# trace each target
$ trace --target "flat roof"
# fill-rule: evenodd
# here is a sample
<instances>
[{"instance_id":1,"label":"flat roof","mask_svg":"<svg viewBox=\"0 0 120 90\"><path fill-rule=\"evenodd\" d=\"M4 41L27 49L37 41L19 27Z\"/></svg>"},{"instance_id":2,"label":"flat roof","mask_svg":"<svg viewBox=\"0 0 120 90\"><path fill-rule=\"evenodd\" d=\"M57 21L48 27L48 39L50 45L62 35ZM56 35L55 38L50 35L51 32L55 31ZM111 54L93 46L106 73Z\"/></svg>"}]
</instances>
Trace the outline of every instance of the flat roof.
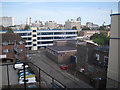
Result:
<instances>
[{"instance_id":1,"label":"flat roof","mask_svg":"<svg viewBox=\"0 0 120 90\"><path fill-rule=\"evenodd\" d=\"M55 46L48 46L47 48L51 49L57 52L61 52L70 51L77 51L77 49L73 47L67 46L57 46L53 45Z\"/></svg>"}]
</instances>

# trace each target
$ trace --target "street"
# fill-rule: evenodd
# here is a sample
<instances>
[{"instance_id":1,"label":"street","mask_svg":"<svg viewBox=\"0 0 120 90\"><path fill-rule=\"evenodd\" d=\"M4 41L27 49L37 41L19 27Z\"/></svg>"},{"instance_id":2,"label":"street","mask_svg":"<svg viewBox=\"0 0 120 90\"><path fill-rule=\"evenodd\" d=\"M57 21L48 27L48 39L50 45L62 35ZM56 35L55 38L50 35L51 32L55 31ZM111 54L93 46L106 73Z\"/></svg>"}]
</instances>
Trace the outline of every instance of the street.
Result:
<instances>
[{"instance_id":1,"label":"street","mask_svg":"<svg viewBox=\"0 0 120 90\"><path fill-rule=\"evenodd\" d=\"M57 64L53 61L47 57L46 56L45 50L41 50L43 51L36 51L38 52L34 54L30 54L29 58L31 62L32 62L38 66L43 70L48 73L56 79L62 83L68 88L91 88L91 86L90 86L77 78L72 75L68 73L64 70L60 69L59 65ZM50 87L50 85L49 85L51 82L50 78L44 74L42 73L41 72L41 76L45 81L49 89Z\"/></svg>"}]
</instances>

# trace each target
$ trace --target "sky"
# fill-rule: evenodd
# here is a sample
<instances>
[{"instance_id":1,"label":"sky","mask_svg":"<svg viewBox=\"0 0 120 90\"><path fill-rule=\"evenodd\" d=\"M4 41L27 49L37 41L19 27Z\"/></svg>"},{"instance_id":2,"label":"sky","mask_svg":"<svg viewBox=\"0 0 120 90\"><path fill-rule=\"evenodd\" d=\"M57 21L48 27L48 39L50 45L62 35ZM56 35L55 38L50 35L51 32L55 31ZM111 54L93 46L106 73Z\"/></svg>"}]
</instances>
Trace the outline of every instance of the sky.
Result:
<instances>
[{"instance_id":1,"label":"sky","mask_svg":"<svg viewBox=\"0 0 120 90\"><path fill-rule=\"evenodd\" d=\"M117 13L118 11L118 2L2 2L2 16L10 16L15 18L15 24L22 24L26 22L26 18L29 17L33 18L32 19L32 24L35 20L39 20L43 22L43 24L47 21L54 21L58 23L59 24L65 24L65 20L66 21L69 19L77 19L77 17L81 17L81 24L84 25L87 23L85 22L93 22L95 24L102 25L104 21L106 25L107 24L110 24L110 20L111 8L113 11L113 13Z\"/></svg>"}]
</instances>

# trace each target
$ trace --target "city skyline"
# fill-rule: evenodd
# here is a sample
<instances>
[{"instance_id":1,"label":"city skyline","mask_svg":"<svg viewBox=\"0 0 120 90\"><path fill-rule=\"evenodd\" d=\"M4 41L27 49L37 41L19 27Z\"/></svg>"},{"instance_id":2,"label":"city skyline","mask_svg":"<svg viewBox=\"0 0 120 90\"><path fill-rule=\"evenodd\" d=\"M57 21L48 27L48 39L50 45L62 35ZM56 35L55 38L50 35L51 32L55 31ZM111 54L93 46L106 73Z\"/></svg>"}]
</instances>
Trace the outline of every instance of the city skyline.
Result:
<instances>
[{"instance_id":1,"label":"city skyline","mask_svg":"<svg viewBox=\"0 0 120 90\"><path fill-rule=\"evenodd\" d=\"M43 22L44 24L47 21L54 21L58 23L56 24L65 24L65 20L66 21L69 19L75 19L75 20L79 17L81 17L81 24L84 25L87 23L85 22L92 22L96 24L101 25L105 22L105 24L110 24L110 20L111 8L113 11L113 13L117 13L118 11L118 3L116 2L58 2L31 2L3 2L2 5L2 16L10 16L15 18L15 24L24 24L26 22L26 18L31 17L32 21L32 23L37 20L39 20Z\"/></svg>"}]
</instances>

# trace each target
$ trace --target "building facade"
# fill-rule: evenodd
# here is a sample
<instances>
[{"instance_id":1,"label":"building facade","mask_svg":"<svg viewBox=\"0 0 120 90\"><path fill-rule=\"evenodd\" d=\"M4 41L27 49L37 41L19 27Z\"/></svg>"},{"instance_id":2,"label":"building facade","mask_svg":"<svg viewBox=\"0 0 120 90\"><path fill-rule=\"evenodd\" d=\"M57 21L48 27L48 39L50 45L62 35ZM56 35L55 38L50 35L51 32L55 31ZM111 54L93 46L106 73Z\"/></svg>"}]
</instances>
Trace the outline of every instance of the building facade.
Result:
<instances>
[{"instance_id":1,"label":"building facade","mask_svg":"<svg viewBox=\"0 0 120 90\"><path fill-rule=\"evenodd\" d=\"M29 25L31 25L31 17L28 17L26 20L26 24Z\"/></svg>"},{"instance_id":2,"label":"building facade","mask_svg":"<svg viewBox=\"0 0 120 90\"><path fill-rule=\"evenodd\" d=\"M3 50L1 50L0 51L2 51L2 55L0 55L0 59L4 60L3 61L3 62L9 60L14 61L12 62L19 61L24 61L26 56L25 49L25 40L22 39L18 34L14 33L4 33L4 34L0 34L1 35L2 35L2 42L0 44L2 48L0 48L1 49Z\"/></svg>"},{"instance_id":3,"label":"building facade","mask_svg":"<svg viewBox=\"0 0 120 90\"><path fill-rule=\"evenodd\" d=\"M4 26L5 27L10 26L14 26L14 18L12 17L0 17L0 25Z\"/></svg>"},{"instance_id":4,"label":"building facade","mask_svg":"<svg viewBox=\"0 0 120 90\"><path fill-rule=\"evenodd\" d=\"M111 27L110 34L111 32L110 37L110 49L109 56L108 67L107 80L108 78L107 83L107 88L119 88L120 86L120 76L119 78L120 74L120 54L119 56L120 52L120 13L116 14L111 14Z\"/></svg>"},{"instance_id":5,"label":"building facade","mask_svg":"<svg viewBox=\"0 0 120 90\"><path fill-rule=\"evenodd\" d=\"M100 34L100 31L98 30L83 30L81 31L80 32L80 36L90 37L89 38L94 34L96 33Z\"/></svg>"},{"instance_id":6,"label":"building facade","mask_svg":"<svg viewBox=\"0 0 120 90\"><path fill-rule=\"evenodd\" d=\"M96 30L100 27L96 24L94 24L90 22L87 22L86 25L86 27L91 28L89 29L93 30L91 29Z\"/></svg>"},{"instance_id":7,"label":"building facade","mask_svg":"<svg viewBox=\"0 0 120 90\"><path fill-rule=\"evenodd\" d=\"M86 43L81 45L79 44L78 43L77 50L77 63L76 70L78 71L87 78L88 83L92 85L93 87L100 88L105 88L106 86L106 80L107 72L108 60L109 48L107 47L101 47L88 43Z\"/></svg>"},{"instance_id":8,"label":"building facade","mask_svg":"<svg viewBox=\"0 0 120 90\"><path fill-rule=\"evenodd\" d=\"M57 23L53 21L48 21L45 23L45 27L47 27L47 29L56 29L57 27Z\"/></svg>"},{"instance_id":9,"label":"building facade","mask_svg":"<svg viewBox=\"0 0 120 90\"><path fill-rule=\"evenodd\" d=\"M73 19L66 21L65 22L65 29L73 29L71 28L76 27L78 32L78 34L79 34L81 27L80 29L81 25L81 18L79 17L78 16L77 20L73 20Z\"/></svg>"},{"instance_id":10,"label":"building facade","mask_svg":"<svg viewBox=\"0 0 120 90\"><path fill-rule=\"evenodd\" d=\"M50 46L53 45L53 40L74 40L77 36L77 30L56 30L58 29L50 30L49 29L43 30L41 29L37 30L37 27L31 27L31 29L29 30L14 30L14 34L15 33L19 34L22 38L26 40L26 49L33 50L37 50L41 48L42 47ZM1 31L0 33L5 33L8 31L3 30L5 31Z\"/></svg>"},{"instance_id":11,"label":"building facade","mask_svg":"<svg viewBox=\"0 0 120 90\"><path fill-rule=\"evenodd\" d=\"M69 41L63 40L65 41L55 41L53 46L47 46L46 49L46 55L50 58L55 62L59 64L70 64L71 62L71 56L76 56L76 54L77 50L75 45L73 45L74 44L72 43L77 44L73 42L77 42L73 40L67 40ZM71 43L72 45L70 45Z\"/></svg>"}]
</instances>

